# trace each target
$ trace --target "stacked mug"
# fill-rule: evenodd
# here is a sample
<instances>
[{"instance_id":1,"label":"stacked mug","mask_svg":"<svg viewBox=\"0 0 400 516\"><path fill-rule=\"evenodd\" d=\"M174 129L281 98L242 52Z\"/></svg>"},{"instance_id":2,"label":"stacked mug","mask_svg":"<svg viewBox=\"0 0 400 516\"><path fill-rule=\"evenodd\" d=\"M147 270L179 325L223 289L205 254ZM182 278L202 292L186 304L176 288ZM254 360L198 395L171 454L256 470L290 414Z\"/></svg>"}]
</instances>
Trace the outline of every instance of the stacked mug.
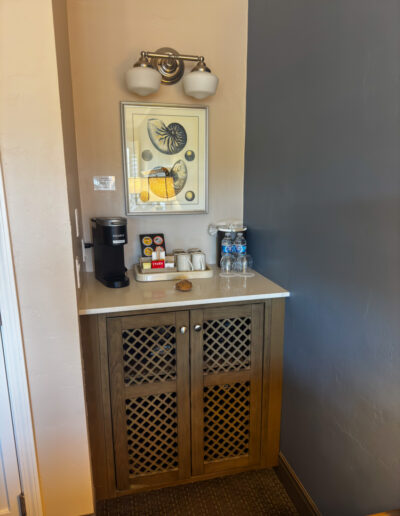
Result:
<instances>
[{"instance_id":1,"label":"stacked mug","mask_svg":"<svg viewBox=\"0 0 400 516\"><path fill-rule=\"evenodd\" d=\"M187 251L180 249L175 249L173 252L177 269L179 272L188 271L202 271L206 270L206 257L204 252L197 248L192 248Z\"/></svg>"}]
</instances>

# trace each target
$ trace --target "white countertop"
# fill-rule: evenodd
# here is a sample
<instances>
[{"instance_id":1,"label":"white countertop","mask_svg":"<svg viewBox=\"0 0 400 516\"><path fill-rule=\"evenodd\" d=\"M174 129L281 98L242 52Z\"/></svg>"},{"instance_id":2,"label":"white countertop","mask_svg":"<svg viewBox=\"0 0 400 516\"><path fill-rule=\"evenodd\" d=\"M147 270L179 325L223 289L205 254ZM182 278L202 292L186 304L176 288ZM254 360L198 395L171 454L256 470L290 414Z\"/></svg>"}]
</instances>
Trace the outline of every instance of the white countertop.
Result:
<instances>
[{"instance_id":1,"label":"white countertop","mask_svg":"<svg viewBox=\"0 0 400 516\"><path fill-rule=\"evenodd\" d=\"M288 291L256 272L254 277L245 278L241 277L223 278L218 275L220 270L216 269L212 278L204 279L192 279L193 289L188 292L180 292L175 289L176 281L144 282L138 282L134 279L132 269L127 273L130 279L130 286L117 289L108 288L95 279L94 273L84 273L84 279L79 298L79 315L100 314L134 310L155 309L240 301L262 300L272 298L286 297L290 295Z\"/></svg>"}]
</instances>

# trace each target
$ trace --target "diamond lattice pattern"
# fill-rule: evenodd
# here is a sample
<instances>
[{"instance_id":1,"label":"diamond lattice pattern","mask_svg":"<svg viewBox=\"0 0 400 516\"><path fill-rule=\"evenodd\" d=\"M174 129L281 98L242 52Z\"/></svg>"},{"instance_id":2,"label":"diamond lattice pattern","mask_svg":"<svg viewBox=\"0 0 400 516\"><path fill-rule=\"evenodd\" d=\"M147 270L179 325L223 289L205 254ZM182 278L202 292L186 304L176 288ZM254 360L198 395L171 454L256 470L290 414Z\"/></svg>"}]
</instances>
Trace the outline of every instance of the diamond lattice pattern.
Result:
<instances>
[{"instance_id":1,"label":"diamond lattice pattern","mask_svg":"<svg viewBox=\"0 0 400 516\"><path fill-rule=\"evenodd\" d=\"M126 400L126 408L129 466L129 476L137 476L177 469L178 465L177 420L177 412L176 393L160 393L160 394L145 396Z\"/></svg>"},{"instance_id":2,"label":"diamond lattice pattern","mask_svg":"<svg viewBox=\"0 0 400 516\"><path fill-rule=\"evenodd\" d=\"M203 353L203 369L205 374L219 372L236 371L250 368L251 328L251 319L247 317L236 318L205 321L203 325L203 338L204 342Z\"/></svg>"},{"instance_id":3,"label":"diamond lattice pattern","mask_svg":"<svg viewBox=\"0 0 400 516\"><path fill-rule=\"evenodd\" d=\"M150 327L124 330L122 334L123 342L124 381L126 385L149 383L168 380L175 379L176 375L176 349L175 326L167 326Z\"/></svg>"},{"instance_id":4,"label":"diamond lattice pattern","mask_svg":"<svg viewBox=\"0 0 400 516\"><path fill-rule=\"evenodd\" d=\"M210 462L223 459L232 458L248 454L249 448L249 428L250 406L250 382L245 382L228 385L215 385L204 388L204 458L205 462Z\"/></svg>"}]
</instances>

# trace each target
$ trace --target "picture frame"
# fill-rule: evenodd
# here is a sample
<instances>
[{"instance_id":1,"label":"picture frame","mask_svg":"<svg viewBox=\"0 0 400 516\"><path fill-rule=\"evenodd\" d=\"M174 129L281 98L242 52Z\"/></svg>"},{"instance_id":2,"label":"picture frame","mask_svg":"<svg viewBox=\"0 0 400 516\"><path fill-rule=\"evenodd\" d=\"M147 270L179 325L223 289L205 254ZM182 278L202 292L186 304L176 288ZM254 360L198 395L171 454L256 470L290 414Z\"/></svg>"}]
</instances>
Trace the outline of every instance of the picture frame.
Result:
<instances>
[{"instance_id":1,"label":"picture frame","mask_svg":"<svg viewBox=\"0 0 400 516\"><path fill-rule=\"evenodd\" d=\"M127 102L121 102L121 129L126 208L126 215L195 214L203 214L208 212L208 106L181 105Z\"/></svg>"}]
</instances>

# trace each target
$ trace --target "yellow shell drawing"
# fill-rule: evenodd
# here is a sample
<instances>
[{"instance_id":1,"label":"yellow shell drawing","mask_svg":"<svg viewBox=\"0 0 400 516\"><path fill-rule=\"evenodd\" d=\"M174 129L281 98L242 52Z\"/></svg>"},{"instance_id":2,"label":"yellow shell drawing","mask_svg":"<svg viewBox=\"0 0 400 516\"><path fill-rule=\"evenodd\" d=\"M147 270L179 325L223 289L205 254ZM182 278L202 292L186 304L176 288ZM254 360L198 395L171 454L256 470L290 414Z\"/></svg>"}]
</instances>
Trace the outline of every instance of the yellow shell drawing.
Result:
<instances>
[{"instance_id":1,"label":"yellow shell drawing","mask_svg":"<svg viewBox=\"0 0 400 516\"><path fill-rule=\"evenodd\" d=\"M153 178L149 177L149 185L151 192L152 192L159 197L164 198L170 198L175 197L175 191L173 179L172 177Z\"/></svg>"},{"instance_id":2,"label":"yellow shell drawing","mask_svg":"<svg viewBox=\"0 0 400 516\"><path fill-rule=\"evenodd\" d=\"M142 202L148 202L150 197L149 192L145 190L142 190L140 193L140 198Z\"/></svg>"}]
</instances>

